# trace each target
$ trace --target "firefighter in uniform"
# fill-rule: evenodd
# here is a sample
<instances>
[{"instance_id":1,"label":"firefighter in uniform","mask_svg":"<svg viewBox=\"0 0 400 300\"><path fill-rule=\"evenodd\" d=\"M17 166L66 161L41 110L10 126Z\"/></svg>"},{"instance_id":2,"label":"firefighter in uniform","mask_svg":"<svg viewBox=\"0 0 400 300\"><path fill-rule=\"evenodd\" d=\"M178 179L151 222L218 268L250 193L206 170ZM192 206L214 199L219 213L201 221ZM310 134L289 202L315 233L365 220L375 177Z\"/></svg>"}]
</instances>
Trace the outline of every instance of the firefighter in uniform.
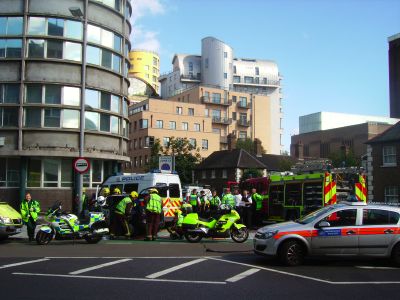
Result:
<instances>
[{"instance_id":1,"label":"firefighter in uniform","mask_svg":"<svg viewBox=\"0 0 400 300\"><path fill-rule=\"evenodd\" d=\"M125 197L119 201L114 210L114 215L112 227L110 236L111 238L115 237L115 236L118 231L118 227L122 228L124 237L128 239L131 235L131 234L128 221L131 215L131 211L133 206L133 201L137 196L137 192L133 191L130 195Z\"/></svg>"},{"instance_id":2,"label":"firefighter in uniform","mask_svg":"<svg viewBox=\"0 0 400 300\"><path fill-rule=\"evenodd\" d=\"M31 195L30 193L26 193L25 199L21 202L20 209L23 222L27 227L27 229L29 241L33 241L34 239L34 235L36 226L36 222L38 218L38 214L40 211L40 205L38 201L34 200L32 200Z\"/></svg>"},{"instance_id":3,"label":"firefighter in uniform","mask_svg":"<svg viewBox=\"0 0 400 300\"><path fill-rule=\"evenodd\" d=\"M200 204L199 197L197 195L197 190L195 189L193 189L189 197L189 202L192 206L193 212L197 213L198 211L199 213L199 208Z\"/></svg>"},{"instance_id":4,"label":"firefighter in uniform","mask_svg":"<svg viewBox=\"0 0 400 300\"><path fill-rule=\"evenodd\" d=\"M230 207L230 208L234 209L235 207L236 201L235 203L235 198L231 193L230 188L227 188L225 193L221 201L221 204L225 205L229 205Z\"/></svg>"},{"instance_id":5,"label":"firefighter in uniform","mask_svg":"<svg viewBox=\"0 0 400 300\"><path fill-rule=\"evenodd\" d=\"M158 190L154 188L151 188L147 197L146 214L146 236L145 241L155 240L157 236L159 224L160 222L162 210L162 199L158 194Z\"/></svg>"}]
</instances>

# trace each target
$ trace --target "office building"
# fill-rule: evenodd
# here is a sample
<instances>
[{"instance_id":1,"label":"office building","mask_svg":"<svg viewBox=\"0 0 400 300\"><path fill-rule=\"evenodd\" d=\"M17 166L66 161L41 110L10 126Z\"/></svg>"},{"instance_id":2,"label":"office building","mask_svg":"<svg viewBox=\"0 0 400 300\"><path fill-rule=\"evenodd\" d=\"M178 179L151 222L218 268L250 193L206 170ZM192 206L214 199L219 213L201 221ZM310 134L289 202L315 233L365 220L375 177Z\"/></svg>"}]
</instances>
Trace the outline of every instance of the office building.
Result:
<instances>
[{"instance_id":1,"label":"office building","mask_svg":"<svg viewBox=\"0 0 400 300\"><path fill-rule=\"evenodd\" d=\"M389 48L388 54L389 58L389 81L390 103L390 116L393 118L400 118L400 33L392 36L388 38Z\"/></svg>"}]
</instances>

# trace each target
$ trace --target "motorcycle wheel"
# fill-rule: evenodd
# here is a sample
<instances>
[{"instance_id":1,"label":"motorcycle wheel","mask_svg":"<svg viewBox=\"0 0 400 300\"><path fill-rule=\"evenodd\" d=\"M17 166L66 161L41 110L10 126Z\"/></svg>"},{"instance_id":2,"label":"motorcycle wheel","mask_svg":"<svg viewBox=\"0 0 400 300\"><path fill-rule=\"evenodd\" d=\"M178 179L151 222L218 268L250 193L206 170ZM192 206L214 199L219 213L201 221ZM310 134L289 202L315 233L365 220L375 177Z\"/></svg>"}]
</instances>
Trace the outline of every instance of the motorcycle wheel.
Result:
<instances>
[{"instance_id":1,"label":"motorcycle wheel","mask_svg":"<svg viewBox=\"0 0 400 300\"><path fill-rule=\"evenodd\" d=\"M203 237L203 235L196 233L185 233L184 235L187 241L191 243L195 243L200 242L200 241Z\"/></svg>"},{"instance_id":2,"label":"motorcycle wheel","mask_svg":"<svg viewBox=\"0 0 400 300\"><path fill-rule=\"evenodd\" d=\"M36 241L38 245L46 245L52 240L53 236L53 234L52 233L48 233L41 231L39 231L36 236Z\"/></svg>"},{"instance_id":3,"label":"motorcycle wheel","mask_svg":"<svg viewBox=\"0 0 400 300\"><path fill-rule=\"evenodd\" d=\"M245 227L243 227L239 229L235 228L232 228L231 231L231 236L232 240L238 243L242 243L246 241L248 239L249 233L248 229Z\"/></svg>"}]
</instances>

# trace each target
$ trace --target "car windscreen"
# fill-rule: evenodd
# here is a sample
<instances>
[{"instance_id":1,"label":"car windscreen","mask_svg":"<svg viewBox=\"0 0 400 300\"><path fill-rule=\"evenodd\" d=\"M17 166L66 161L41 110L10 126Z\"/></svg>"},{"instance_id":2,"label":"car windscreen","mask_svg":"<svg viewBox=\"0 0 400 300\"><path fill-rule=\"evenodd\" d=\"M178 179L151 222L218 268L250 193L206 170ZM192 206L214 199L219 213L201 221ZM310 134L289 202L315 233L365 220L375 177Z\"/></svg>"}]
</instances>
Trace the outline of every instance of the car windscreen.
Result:
<instances>
[{"instance_id":1,"label":"car windscreen","mask_svg":"<svg viewBox=\"0 0 400 300\"><path fill-rule=\"evenodd\" d=\"M336 208L333 206L327 206L320 209L310 213L303 217L297 220L296 222L303 224L308 224L319 218L326 213Z\"/></svg>"}]
</instances>

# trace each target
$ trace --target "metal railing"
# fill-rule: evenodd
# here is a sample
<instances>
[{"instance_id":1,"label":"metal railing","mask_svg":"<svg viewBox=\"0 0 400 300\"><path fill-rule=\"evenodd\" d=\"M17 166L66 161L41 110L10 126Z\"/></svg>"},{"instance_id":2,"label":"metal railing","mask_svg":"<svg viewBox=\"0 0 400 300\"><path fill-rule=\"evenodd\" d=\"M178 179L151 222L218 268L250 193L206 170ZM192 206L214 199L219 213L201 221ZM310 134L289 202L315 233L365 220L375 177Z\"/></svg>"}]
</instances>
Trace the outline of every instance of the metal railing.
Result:
<instances>
[{"instance_id":1,"label":"metal railing","mask_svg":"<svg viewBox=\"0 0 400 300\"><path fill-rule=\"evenodd\" d=\"M201 75L199 74L195 75L191 74L182 74L181 77L181 79L191 80L200 81L201 79Z\"/></svg>"},{"instance_id":2,"label":"metal railing","mask_svg":"<svg viewBox=\"0 0 400 300\"><path fill-rule=\"evenodd\" d=\"M243 102L239 101L238 103L237 101L237 107L239 108L250 109L251 107L251 103Z\"/></svg>"},{"instance_id":3,"label":"metal railing","mask_svg":"<svg viewBox=\"0 0 400 300\"><path fill-rule=\"evenodd\" d=\"M240 126L249 127L250 125L250 120L243 119L239 119L238 121L237 119L237 124Z\"/></svg>"},{"instance_id":4,"label":"metal railing","mask_svg":"<svg viewBox=\"0 0 400 300\"><path fill-rule=\"evenodd\" d=\"M201 99L202 103L205 104L213 104L217 105L228 106L232 105L232 101L224 98L220 99L216 98L211 98L208 96L202 96Z\"/></svg>"},{"instance_id":5,"label":"metal railing","mask_svg":"<svg viewBox=\"0 0 400 300\"><path fill-rule=\"evenodd\" d=\"M215 123L228 125L232 123L232 119L225 117L212 117L212 122Z\"/></svg>"}]
</instances>

